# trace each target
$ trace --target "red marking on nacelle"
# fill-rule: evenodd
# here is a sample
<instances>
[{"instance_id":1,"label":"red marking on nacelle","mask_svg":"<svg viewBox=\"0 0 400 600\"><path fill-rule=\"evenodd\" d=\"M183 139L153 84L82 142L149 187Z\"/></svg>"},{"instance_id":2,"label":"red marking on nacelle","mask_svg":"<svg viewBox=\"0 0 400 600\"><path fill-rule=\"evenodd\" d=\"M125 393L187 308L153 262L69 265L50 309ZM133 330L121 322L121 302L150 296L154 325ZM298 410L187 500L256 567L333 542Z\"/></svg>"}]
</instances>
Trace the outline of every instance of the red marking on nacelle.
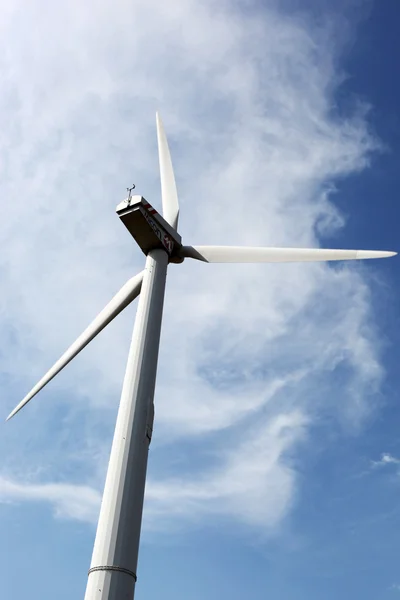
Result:
<instances>
[{"instance_id":1,"label":"red marking on nacelle","mask_svg":"<svg viewBox=\"0 0 400 600\"><path fill-rule=\"evenodd\" d=\"M147 209L149 213L153 214L157 214L156 208L155 210L147 201L143 200L143 203L146 208Z\"/></svg>"}]
</instances>

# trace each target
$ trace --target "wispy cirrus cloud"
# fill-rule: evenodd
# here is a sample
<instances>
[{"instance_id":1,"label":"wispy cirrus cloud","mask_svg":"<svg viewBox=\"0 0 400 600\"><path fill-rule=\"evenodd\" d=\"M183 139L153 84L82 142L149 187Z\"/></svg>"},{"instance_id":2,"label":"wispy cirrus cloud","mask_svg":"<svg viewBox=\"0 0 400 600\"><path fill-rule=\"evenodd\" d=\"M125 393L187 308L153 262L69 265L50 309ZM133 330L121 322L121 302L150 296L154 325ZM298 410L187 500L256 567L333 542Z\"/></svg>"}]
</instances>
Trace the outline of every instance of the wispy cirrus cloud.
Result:
<instances>
[{"instance_id":1,"label":"wispy cirrus cloud","mask_svg":"<svg viewBox=\"0 0 400 600\"><path fill-rule=\"evenodd\" d=\"M59 2L56 9L38 2L27 7L17 2L2 15L7 52L2 53L2 134L3 196L8 199L0 229L2 286L6 291L0 299L1 369L9 387L1 402L7 414L17 395L33 384L127 278L142 268L143 259L112 213L132 176L147 199L156 205L159 196L153 114L160 108L170 140L181 201L181 231L185 242L314 246L346 223L334 204L334 180L366 168L379 143L369 132L366 107L358 106L344 116L335 104L335 91L342 74L337 70L339 31L334 22L318 28L304 17L280 13L274 3L264 3L263 10L246 11L232 4L183 0L163 6L153 0L131 4L121 0L115 5L105 1L93 4ZM156 424L146 510L153 526L162 526L172 516L198 519L207 512L224 513L253 525L277 526L289 511L298 492L295 466L290 464L290 452L322 415L357 427L369 413L383 374L379 353L379 336L370 300L368 266L289 265L233 266L186 263L169 271L156 403ZM92 520L103 477L116 404L122 378L131 323L129 315L121 318L80 356L18 420L1 444L9 459L8 471L19 475L2 483L9 496L48 501L62 514ZM40 409L47 414L35 433L35 454L43 458L47 479L63 471L71 484L22 484L30 463L14 437L33 440L28 419L38 422ZM190 476L181 463L167 476L174 447L188 443L196 474ZM85 503L69 512L61 499L63 485L69 493L83 485ZM61 414L64 430L48 438Z\"/></svg>"},{"instance_id":2,"label":"wispy cirrus cloud","mask_svg":"<svg viewBox=\"0 0 400 600\"><path fill-rule=\"evenodd\" d=\"M176 523L177 518L186 522L192 520L194 514L196 521L204 514L238 519L248 525L260 527L265 531L272 531L287 513L295 496L295 485L294 468L290 463L290 456L294 449L305 438L307 422L301 413L292 412L269 421L262 420L252 428L252 435L247 431L236 447L221 452L219 463L203 473L199 472L195 477L187 473L164 481L150 480L147 487L146 497L147 503L147 527L158 526L160 520L166 524Z\"/></svg>"},{"instance_id":3,"label":"wispy cirrus cloud","mask_svg":"<svg viewBox=\"0 0 400 600\"><path fill-rule=\"evenodd\" d=\"M99 493L87 486L58 483L38 484L20 483L4 477L0 477L0 504L6 502L22 502L26 501L46 503L52 506L55 516L59 518L66 518L81 521L96 522L101 498Z\"/></svg>"},{"instance_id":4,"label":"wispy cirrus cloud","mask_svg":"<svg viewBox=\"0 0 400 600\"><path fill-rule=\"evenodd\" d=\"M161 481L153 478L148 481L146 491L147 508L145 526L147 530L161 527L166 528L176 524L176 519L186 522L195 516L196 521L203 515L238 518L247 524L259 526L268 531L275 527L289 508L293 495L294 473L290 464L278 464L281 458L304 438L306 422L300 414L293 413L278 417L270 423L261 422L254 428L252 440L244 437L236 448L221 452L216 465L194 477L187 474L178 476L168 481ZM22 502L31 501L48 503L53 509L55 516L94 523L97 519L101 495L99 491L90 486L62 483L19 483L11 478L0 477L0 502Z\"/></svg>"}]
</instances>

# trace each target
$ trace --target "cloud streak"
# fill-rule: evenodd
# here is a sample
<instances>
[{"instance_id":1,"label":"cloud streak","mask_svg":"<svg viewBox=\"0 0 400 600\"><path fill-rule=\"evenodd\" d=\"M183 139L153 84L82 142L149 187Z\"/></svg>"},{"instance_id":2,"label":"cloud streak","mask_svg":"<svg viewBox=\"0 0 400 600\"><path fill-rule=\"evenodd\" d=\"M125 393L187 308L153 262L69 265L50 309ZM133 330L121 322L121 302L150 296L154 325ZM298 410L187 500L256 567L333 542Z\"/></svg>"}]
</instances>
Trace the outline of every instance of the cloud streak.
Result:
<instances>
[{"instance_id":1,"label":"cloud streak","mask_svg":"<svg viewBox=\"0 0 400 600\"><path fill-rule=\"evenodd\" d=\"M263 421L253 428L251 439L246 436L237 447L221 453L219 465L194 477L182 476L166 481L149 480L146 491L147 504L145 526L149 530L159 527L159 518L163 520L165 528L174 523L175 518L190 520L194 513L197 519L202 515L232 517L238 518L247 524L259 526L270 531L287 511L294 493L293 469L283 461L286 452L292 449L304 436L306 423L302 415L294 412L284 416L280 416L267 424ZM0 477L0 502L20 502L25 501L44 502L51 505L56 517L94 523L97 519L101 496L98 491L88 486L62 483L22 484L10 478Z\"/></svg>"},{"instance_id":2,"label":"cloud streak","mask_svg":"<svg viewBox=\"0 0 400 600\"><path fill-rule=\"evenodd\" d=\"M1 476L0 481L0 503L9 502L20 502L24 501L43 502L50 504L53 508L54 514L57 518L64 518L87 522L96 522L100 504L100 494L90 487L58 483L41 484L37 485L27 484L21 484Z\"/></svg>"},{"instance_id":3,"label":"cloud streak","mask_svg":"<svg viewBox=\"0 0 400 600\"><path fill-rule=\"evenodd\" d=\"M385 467L389 465L394 465L399 466L400 464L400 459L393 456L389 453L383 453L378 461L371 461L371 467L375 469L376 468L380 468Z\"/></svg>"},{"instance_id":4,"label":"cloud streak","mask_svg":"<svg viewBox=\"0 0 400 600\"><path fill-rule=\"evenodd\" d=\"M186 475L163 481L150 480L147 487L146 498L147 502L146 523L147 527L159 526L160 518L165 526L173 523L176 527L176 519L190 522L195 514L196 521L204 515L238 519L248 525L260 527L262 531L271 531L277 526L288 511L295 496L294 470L284 454L291 450L304 438L306 422L301 414L293 412L276 418L267 424L263 421L248 431L236 448L224 452L219 465L204 473L199 473L195 477Z\"/></svg>"}]
</instances>

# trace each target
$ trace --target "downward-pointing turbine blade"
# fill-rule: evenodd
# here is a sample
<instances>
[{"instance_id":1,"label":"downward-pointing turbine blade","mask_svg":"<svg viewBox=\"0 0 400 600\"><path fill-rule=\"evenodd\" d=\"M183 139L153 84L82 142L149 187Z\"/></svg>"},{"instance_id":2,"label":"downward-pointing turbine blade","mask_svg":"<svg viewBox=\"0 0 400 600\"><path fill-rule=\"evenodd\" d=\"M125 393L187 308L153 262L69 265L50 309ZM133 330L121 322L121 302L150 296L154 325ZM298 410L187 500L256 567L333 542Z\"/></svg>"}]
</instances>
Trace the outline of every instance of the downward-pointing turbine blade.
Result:
<instances>
[{"instance_id":1,"label":"downward-pointing turbine blade","mask_svg":"<svg viewBox=\"0 0 400 600\"><path fill-rule=\"evenodd\" d=\"M179 204L175 180L171 158L167 140L162 121L158 113L156 113L157 135L159 156L161 187L163 214L164 219L173 227L177 230L179 211Z\"/></svg>"},{"instance_id":2,"label":"downward-pointing turbine blade","mask_svg":"<svg viewBox=\"0 0 400 600\"><path fill-rule=\"evenodd\" d=\"M10 419L20 410L51 380L96 336L127 306L139 295L142 283L143 276L143 272L128 280L126 283L79 337L68 349L46 374L32 389L11 413L6 420Z\"/></svg>"},{"instance_id":3,"label":"downward-pointing turbine blade","mask_svg":"<svg viewBox=\"0 0 400 600\"><path fill-rule=\"evenodd\" d=\"M251 263L274 262L298 262L321 261L347 260L382 258L393 256L397 254L396 252L378 251L350 250L320 249L286 248L250 247L222 246L182 246L181 253L181 257L188 257L202 261L213 263Z\"/></svg>"}]
</instances>

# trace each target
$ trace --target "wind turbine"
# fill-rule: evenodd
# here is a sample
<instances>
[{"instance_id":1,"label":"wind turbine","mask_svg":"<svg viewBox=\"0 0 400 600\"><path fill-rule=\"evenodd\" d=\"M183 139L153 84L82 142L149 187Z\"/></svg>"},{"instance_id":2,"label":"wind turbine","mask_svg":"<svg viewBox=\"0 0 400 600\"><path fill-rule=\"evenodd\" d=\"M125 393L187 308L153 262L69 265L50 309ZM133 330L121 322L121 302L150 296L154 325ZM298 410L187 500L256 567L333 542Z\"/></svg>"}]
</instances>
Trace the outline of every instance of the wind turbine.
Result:
<instances>
[{"instance_id":1,"label":"wind turbine","mask_svg":"<svg viewBox=\"0 0 400 600\"><path fill-rule=\"evenodd\" d=\"M132 600L134 596L149 444L152 436L154 413L153 401L155 385L166 276L168 263L180 263L189 258L211 263L251 263L349 260L390 257L397 253L384 251L218 246L184 246L177 231L179 211L178 197L168 144L161 119L157 113L156 118L160 171L163 217L143 197L131 195L131 188L127 199L118 204L116 212L145 255L146 261L144 270L126 283L97 317L10 414L7 420L17 413L105 327L140 294L109 463L86 591L85 600Z\"/></svg>"}]
</instances>

